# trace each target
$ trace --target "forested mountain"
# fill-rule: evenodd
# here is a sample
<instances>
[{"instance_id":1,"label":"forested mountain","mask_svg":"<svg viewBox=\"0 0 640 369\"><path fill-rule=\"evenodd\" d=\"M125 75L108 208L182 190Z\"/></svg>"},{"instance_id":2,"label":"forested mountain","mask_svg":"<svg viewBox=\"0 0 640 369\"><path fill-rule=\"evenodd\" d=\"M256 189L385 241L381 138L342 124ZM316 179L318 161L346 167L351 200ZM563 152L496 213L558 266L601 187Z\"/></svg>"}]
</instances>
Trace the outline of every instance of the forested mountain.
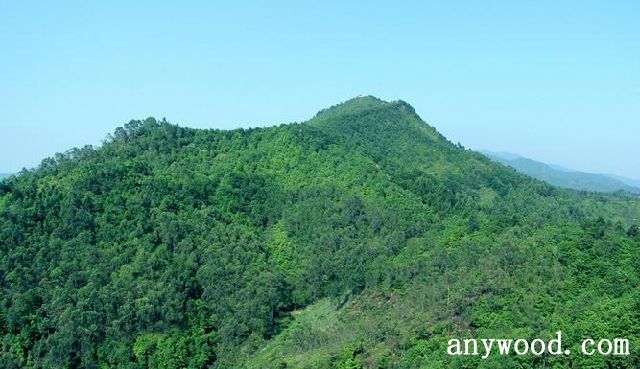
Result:
<instances>
[{"instance_id":1,"label":"forested mountain","mask_svg":"<svg viewBox=\"0 0 640 369\"><path fill-rule=\"evenodd\" d=\"M0 173L0 180L5 178L11 176L11 174L5 173Z\"/></svg>"},{"instance_id":2,"label":"forested mountain","mask_svg":"<svg viewBox=\"0 0 640 369\"><path fill-rule=\"evenodd\" d=\"M624 191L636 194L640 194L640 184L636 184L633 180L609 175L588 173L575 171L544 163L512 154L502 153L495 153L487 150L481 152L492 159L503 164L511 167L522 173L547 182L553 185L578 190L588 191L609 192Z\"/></svg>"},{"instance_id":3,"label":"forested mountain","mask_svg":"<svg viewBox=\"0 0 640 369\"><path fill-rule=\"evenodd\" d=\"M360 97L322 111L307 122L270 127L227 131L184 128L154 119L132 121L115 131L100 148L83 147L43 160L39 167L0 183L0 368L562 368L639 367L637 348L640 329L640 233L637 226L640 204L634 197L569 192L529 178L450 142L419 118L409 104ZM563 332L565 345L576 352L582 337L624 337L632 339L631 356L526 356L454 357L446 354L446 343L451 337L552 338L559 329Z\"/></svg>"}]
</instances>

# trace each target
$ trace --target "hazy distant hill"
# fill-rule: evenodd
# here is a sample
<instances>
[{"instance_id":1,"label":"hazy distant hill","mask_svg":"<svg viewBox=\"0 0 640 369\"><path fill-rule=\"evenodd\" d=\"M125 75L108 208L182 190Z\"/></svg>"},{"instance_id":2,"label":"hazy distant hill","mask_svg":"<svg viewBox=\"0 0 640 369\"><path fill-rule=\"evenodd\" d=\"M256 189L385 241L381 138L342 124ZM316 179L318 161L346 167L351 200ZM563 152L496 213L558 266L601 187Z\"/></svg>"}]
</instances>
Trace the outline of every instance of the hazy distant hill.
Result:
<instances>
[{"instance_id":1,"label":"hazy distant hill","mask_svg":"<svg viewBox=\"0 0 640 369\"><path fill-rule=\"evenodd\" d=\"M640 181L617 176L601 174L586 173L564 168L556 165L547 164L530 159L522 157L516 154L483 150L482 153L494 160L511 167L522 173L560 187L581 190L603 192L614 192L622 190L633 193L640 194Z\"/></svg>"},{"instance_id":2,"label":"hazy distant hill","mask_svg":"<svg viewBox=\"0 0 640 369\"><path fill-rule=\"evenodd\" d=\"M632 179L615 175L609 174L605 174L605 176L615 179L628 185L633 187L640 188L640 180Z\"/></svg>"},{"instance_id":3,"label":"hazy distant hill","mask_svg":"<svg viewBox=\"0 0 640 369\"><path fill-rule=\"evenodd\" d=\"M12 175L8 173L0 173L0 180L10 176Z\"/></svg>"}]
</instances>

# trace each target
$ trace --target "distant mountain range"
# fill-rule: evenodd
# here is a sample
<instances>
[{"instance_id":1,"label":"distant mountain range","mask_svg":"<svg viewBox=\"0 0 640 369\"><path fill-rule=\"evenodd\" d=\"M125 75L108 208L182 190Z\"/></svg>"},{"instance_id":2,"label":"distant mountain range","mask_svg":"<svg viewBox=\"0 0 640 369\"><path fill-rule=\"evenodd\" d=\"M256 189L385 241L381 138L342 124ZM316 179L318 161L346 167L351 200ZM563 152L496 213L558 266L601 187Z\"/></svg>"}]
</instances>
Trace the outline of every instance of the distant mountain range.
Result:
<instances>
[{"instance_id":1,"label":"distant mountain range","mask_svg":"<svg viewBox=\"0 0 640 369\"><path fill-rule=\"evenodd\" d=\"M607 192L626 191L631 193L640 194L640 180L636 180L614 175L589 173L572 170L559 166L540 162L511 153L505 152L494 152L486 150L479 151L493 160L513 168L519 172L544 181L556 186L573 189L580 190L602 192Z\"/></svg>"},{"instance_id":2,"label":"distant mountain range","mask_svg":"<svg viewBox=\"0 0 640 369\"><path fill-rule=\"evenodd\" d=\"M0 180L10 176L13 174L7 173L0 173Z\"/></svg>"}]
</instances>

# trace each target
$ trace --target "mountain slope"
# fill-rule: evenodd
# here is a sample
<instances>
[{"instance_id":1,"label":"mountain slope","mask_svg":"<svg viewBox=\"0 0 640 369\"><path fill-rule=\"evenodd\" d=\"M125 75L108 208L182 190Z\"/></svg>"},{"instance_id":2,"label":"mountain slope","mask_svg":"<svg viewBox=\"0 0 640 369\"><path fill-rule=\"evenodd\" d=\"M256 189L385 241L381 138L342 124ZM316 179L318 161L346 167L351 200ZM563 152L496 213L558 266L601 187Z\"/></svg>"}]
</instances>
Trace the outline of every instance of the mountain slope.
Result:
<instances>
[{"instance_id":1,"label":"mountain slope","mask_svg":"<svg viewBox=\"0 0 640 369\"><path fill-rule=\"evenodd\" d=\"M549 337L560 328L574 346L581 335L631 337L638 331L639 234L634 224L640 205L633 198L572 193L522 176L478 154L453 145L420 119L409 104L361 97L322 111L308 122L268 128L226 131L182 128L152 119L133 121L116 131L102 147L75 149L42 162L37 169L0 183L0 363L2 367L87 368L245 368L472 367L477 365L535 367L586 365L638 366L637 354L631 357L493 357L484 361L477 357L457 358L446 355L446 340L456 336Z\"/></svg>"},{"instance_id":2,"label":"mountain slope","mask_svg":"<svg viewBox=\"0 0 640 369\"><path fill-rule=\"evenodd\" d=\"M522 173L560 187L586 191L608 192L625 191L636 194L640 194L640 187L634 186L632 180L623 180L609 175L578 172L528 159L511 154L507 155L503 153L495 153L488 151L481 152L494 160L511 167Z\"/></svg>"},{"instance_id":3,"label":"mountain slope","mask_svg":"<svg viewBox=\"0 0 640 369\"><path fill-rule=\"evenodd\" d=\"M629 186L635 187L636 188L640 188L640 180L628 178L610 174L605 174L605 176L615 179Z\"/></svg>"}]
</instances>

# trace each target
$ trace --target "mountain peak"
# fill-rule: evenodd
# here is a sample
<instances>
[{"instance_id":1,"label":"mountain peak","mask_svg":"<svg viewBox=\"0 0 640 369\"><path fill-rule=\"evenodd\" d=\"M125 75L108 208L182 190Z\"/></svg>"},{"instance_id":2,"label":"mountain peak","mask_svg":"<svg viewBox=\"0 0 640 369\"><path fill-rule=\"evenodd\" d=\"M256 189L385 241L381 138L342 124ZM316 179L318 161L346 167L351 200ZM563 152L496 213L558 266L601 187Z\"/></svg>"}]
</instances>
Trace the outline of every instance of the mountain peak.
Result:
<instances>
[{"instance_id":1,"label":"mountain peak","mask_svg":"<svg viewBox=\"0 0 640 369\"><path fill-rule=\"evenodd\" d=\"M359 95L343 102L321 110L314 116L314 119L321 118L322 120L342 115L356 114L372 110L384 108L395 107L403 111L413 114L415 114L415 109L408 103L402 100L390 101L386 101L371 95Z\"/></svg>"},{"instance_id":2,"label":"mountain peak","mask_svg":"<svg viewBox=\"0 0 640 369\"><path fill-rule=\"evenodd\" d=\"M337 115L358 113L364 111L390 105L391 103L370 95L365 96L359 95L355 97L343 102L321 110L316 114L314 118L321 117L328 117Z\"/></svg>"},{"instance_id":3,"label":"mountain peak","mask_svg":"<svg viewBox=\"0 0 640 369\"><path fill-rule=\"evenodd\" d=\"M405 129L413 130L410 135L423 134L435 141L448 141L434 129L420 118L413 107L404 100L386 101L373 96L359 96L320 111L308 122L313 124L328 125L339 127L339 132L345 133L344 129L358 127L368 127L365 129L374 132L378 129L378 133L390 130ZM361 133L364 131L358 128L357 130Z\"/></svg>"}]
</instances>

